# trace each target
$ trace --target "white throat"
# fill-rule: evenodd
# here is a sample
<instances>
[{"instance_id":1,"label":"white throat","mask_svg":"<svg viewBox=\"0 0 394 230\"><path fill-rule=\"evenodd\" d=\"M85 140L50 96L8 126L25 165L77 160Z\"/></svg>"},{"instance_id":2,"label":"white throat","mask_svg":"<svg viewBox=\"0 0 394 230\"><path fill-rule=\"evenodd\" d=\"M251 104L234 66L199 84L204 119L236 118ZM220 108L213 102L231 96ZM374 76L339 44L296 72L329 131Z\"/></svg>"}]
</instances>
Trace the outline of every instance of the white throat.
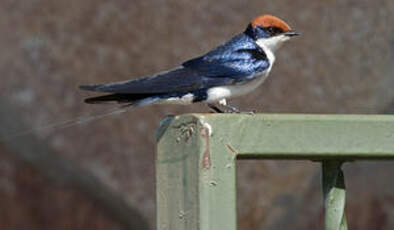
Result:
<instances>
[{"instance_id":1,"label":"white throat","mask_svg":"<svg viewBox=\"0 0 394 230\"><path fill-rule=\"evenodd\" d=\"M277 36L276 36L268 38L261 38L257 40L256 39L256 44L261 48L263 49L266 54L268 59L270 63L270 67L268 71L269 72L273 64L274 64L275 58L274 52L279 48L280 48L285 41L289 40L289 37L284 35L279 35Z\"/></svg>"},{"instance_id":2,"label":"white throat","mask_svg":"<svg viewBox=\"0 0 394 230\"><path fill-rule=\"evenodd\" d=\"M256 41L257 45L266 50L270 50L273 53L282 46L282 45L285 41L289 40L289 37L285 35L279 35L277 36L276 36L268 38L261 38Z\"/></svg>"}]
</instances>

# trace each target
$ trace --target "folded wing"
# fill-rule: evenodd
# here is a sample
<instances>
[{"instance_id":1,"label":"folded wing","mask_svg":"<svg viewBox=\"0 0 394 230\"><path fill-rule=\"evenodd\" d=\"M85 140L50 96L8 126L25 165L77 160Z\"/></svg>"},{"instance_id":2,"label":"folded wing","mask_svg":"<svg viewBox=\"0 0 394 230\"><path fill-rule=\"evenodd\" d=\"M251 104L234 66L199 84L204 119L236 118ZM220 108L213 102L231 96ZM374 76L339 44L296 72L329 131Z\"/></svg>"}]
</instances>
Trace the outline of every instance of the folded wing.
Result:
<instances>
[{"instance_id":1,"label":"folded wing","mask_svg":"<svg viewBox=\"0 0 394 230\"><path fill-rule=\"evenodd\" d=\"M134 80L96 85L81 86L80 88L86 90L124 94L158 94L180 92L190 91L202 89L206 89L217 86L236 84L241 84L251 80L256 76L254 73L262 71L268 67L269 63L264 55L256 59L256 48L253 42L248 42L249 37L240 35L235 37L230 41L220 46L214 50L200 57L187 61L177 68L150 76Z\"/></svg>"},{"instance_id":2,"label":"folded wing","mask_svg":"<svg viewBox=\"0 0 394 230\"><path fill-rule=\"evenodd\" d=\"M190 68L186 68L182 66L172 70L147 77L134 80L96 85L80 86L81 89L86 90L103 92L107 92L127 94L139 94L162 93L166 93L186 91L201 89L221 85L232 84L235 79L218 73L218 71L213 72L211 71L197 71ZM215 77L212 76L214 73Z\"/></svg>"}]
</instances>

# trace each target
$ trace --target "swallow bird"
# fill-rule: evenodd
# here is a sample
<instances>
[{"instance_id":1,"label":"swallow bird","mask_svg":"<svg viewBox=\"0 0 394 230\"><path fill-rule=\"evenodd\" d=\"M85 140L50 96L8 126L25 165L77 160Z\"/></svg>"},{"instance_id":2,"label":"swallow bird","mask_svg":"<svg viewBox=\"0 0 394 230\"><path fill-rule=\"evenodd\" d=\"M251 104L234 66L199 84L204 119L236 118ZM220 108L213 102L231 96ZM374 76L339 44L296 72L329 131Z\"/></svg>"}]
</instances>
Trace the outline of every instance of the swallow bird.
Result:
<instances>
[{"instance_id":1,"label":"swallow bird","mask_svg":"<svg viewBox=\"0 0 394 230\"><path fill-rule=\"evenodd\" d=\"M86 103L95 104L99 103L114 102L132 106L143 106L156 103L165 103L188 104L200 102L206 102L210 108L217 112L223 112L213 104L217 102L234 112L237 109L226 104L226 99L236 97L251 92L265 81L275 61L275 51L286 41L299 34L291 29L287 23L277 17L270 15L261 15L250 22L244 32L235 36L225 43L203 55L187 61L173 69L148 76L131 80L104 84L80 86L81 89L109 93L109 94L85 99Z\"/></svg>"}]
</instances>

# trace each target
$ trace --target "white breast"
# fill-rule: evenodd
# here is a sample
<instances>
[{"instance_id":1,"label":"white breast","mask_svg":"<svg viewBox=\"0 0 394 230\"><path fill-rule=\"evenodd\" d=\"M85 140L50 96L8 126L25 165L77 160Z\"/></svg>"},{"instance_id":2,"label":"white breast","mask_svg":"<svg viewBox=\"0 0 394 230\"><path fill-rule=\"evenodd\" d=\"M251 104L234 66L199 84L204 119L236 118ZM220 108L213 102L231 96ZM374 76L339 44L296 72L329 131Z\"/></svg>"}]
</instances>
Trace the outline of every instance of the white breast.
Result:
<instances>
[{"instance_id":1,"label":"white breast","mask_svg":"<svg viewBox=\"0 0 394 230\"><path fill-rule=\"evenodd\" d=\"M266 46L262 43L257 43L264 51L266 54L269 62L269 66L266 70L261 73L256 74L262 76L254 76L257 78L245 84L239 85L224 86L216 87L212 88L207 91L208 95L207 102L214 102L219 101L223 99L231 98L243 95L248 93L256 89L260 85L261 85L268 76L269 72L270 72L272 67L275 60L275 57L272 51Z\"/></svg>"},{"instance_id":2,"label":"white breast","mask_svg":"<svg viewBox=\"0 0 394 230\"><path fill-rule=\"evenodd\" d=\"M207 91L208 96L207 101L208 102L216 102L221 100L235 97L243 95L248 93L254 90L260 85L262 84L267 77L269 72L270 68L266 70L263 73L255 79L245 84L239 85L221 86L212 88Z\"/></svg>"}]
</instances>

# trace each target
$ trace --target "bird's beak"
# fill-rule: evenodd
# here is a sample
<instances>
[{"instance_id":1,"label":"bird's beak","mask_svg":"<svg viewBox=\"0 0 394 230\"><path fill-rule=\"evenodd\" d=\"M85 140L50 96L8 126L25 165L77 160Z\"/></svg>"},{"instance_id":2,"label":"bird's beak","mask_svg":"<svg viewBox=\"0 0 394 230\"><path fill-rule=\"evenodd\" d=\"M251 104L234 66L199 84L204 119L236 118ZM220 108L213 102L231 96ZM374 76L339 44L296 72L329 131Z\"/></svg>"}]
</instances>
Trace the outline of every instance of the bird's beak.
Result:
<instances>
[{"instance_id":1,"label":"bird's beak","mask_svg":"<svg viewBox=\"0 0 394 230\"><path fill-rule=\"evenodd\" d=\"M297 36L301 34L295 31L289 31L282 34L289 37Z\"/></svg>"}]
</instances>

